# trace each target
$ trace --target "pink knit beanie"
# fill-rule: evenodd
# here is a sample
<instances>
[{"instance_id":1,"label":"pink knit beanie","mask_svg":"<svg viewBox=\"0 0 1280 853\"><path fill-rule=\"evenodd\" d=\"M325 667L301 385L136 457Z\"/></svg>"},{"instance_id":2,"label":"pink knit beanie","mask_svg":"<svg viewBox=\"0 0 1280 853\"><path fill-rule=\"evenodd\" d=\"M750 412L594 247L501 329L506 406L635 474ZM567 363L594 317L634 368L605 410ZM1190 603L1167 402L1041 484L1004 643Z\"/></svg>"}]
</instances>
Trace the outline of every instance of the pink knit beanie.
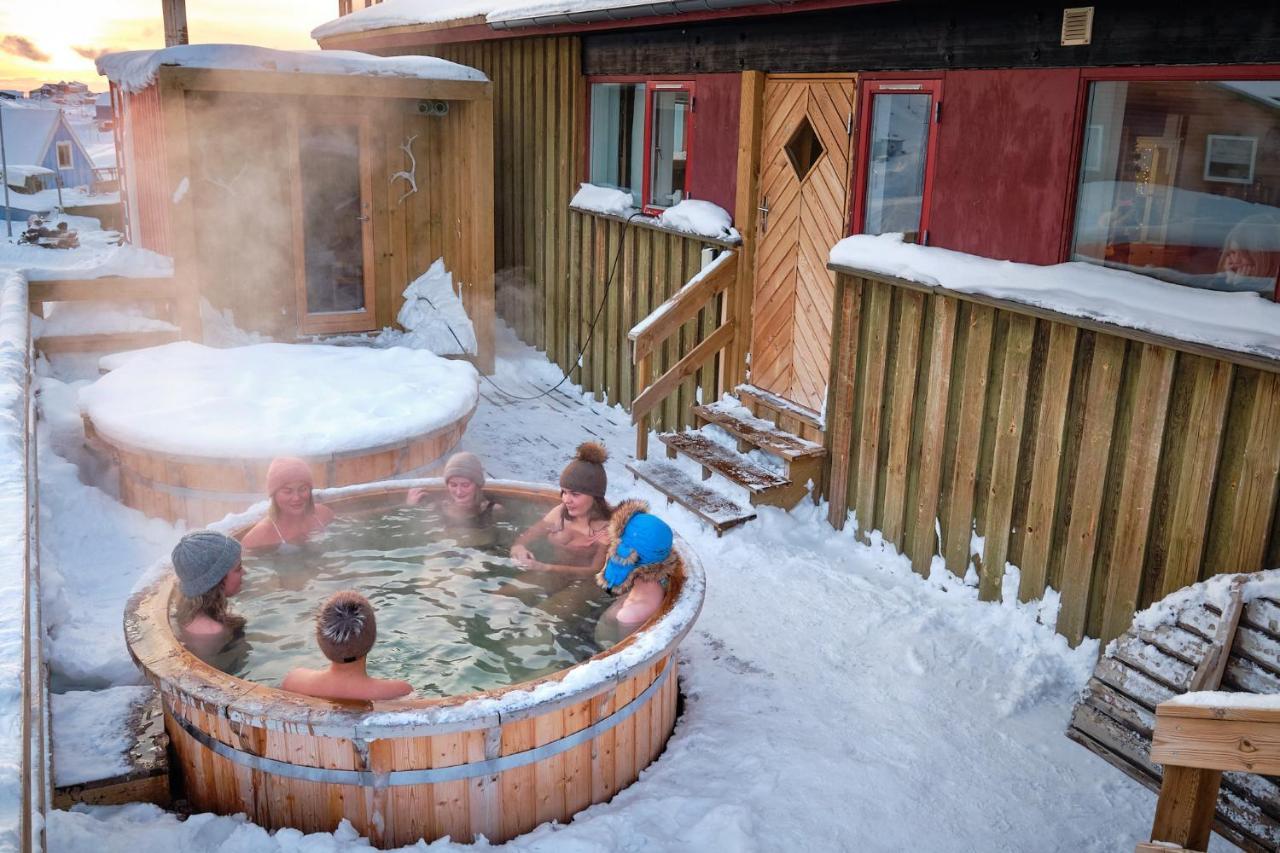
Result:
<instances>
[{"instance_id":1,"label":"pink knit beanie","mask_svg":"<svg viewBox=\"0 0 1280 853\"><path fill-rule=\"evenodd\" d=\"M272 497L279 489L288 484L296 482L304 482L311 486L314 482L310 467L304 460L293 457L280 457L273 459L268 469L266 489L268 497Z\"/></svg>"}]
</instances>

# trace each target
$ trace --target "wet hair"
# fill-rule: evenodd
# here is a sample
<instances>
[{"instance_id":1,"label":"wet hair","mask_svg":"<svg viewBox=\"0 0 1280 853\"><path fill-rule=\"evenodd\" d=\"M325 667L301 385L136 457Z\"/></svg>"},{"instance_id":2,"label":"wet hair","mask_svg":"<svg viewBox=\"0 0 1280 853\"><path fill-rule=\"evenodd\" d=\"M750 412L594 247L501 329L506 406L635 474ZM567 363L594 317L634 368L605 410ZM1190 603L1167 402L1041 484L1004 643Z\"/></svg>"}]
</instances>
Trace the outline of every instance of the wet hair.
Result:
<instances>
[{"instance_id":1,"label":"wet hair","mask_svg":"<svg viewBox=\"0 0 1280 853\"><path fill-rule=\"evenodd\" d=\"M321 650L329 660L342 663L350 663L367 656L376 639L376 620L372 607L366 598L358 593L349 590L336 593L323 604L316 618L316 637Z\"/></svg>"},{"instance_id":2,"label":"wet hair","mask_svg":"<svg viewBox=\"0 0 1280 853\"><path fill-rule=\"evenodd\" d=\"M203 615L234 630L246 624L244 618L229 612L228 599L221 581L212 588L199 596L189 597L179 592L175 610L176 619L179 625L184 627L192 622L197 617Z\"/></svg>"}]
</instances>

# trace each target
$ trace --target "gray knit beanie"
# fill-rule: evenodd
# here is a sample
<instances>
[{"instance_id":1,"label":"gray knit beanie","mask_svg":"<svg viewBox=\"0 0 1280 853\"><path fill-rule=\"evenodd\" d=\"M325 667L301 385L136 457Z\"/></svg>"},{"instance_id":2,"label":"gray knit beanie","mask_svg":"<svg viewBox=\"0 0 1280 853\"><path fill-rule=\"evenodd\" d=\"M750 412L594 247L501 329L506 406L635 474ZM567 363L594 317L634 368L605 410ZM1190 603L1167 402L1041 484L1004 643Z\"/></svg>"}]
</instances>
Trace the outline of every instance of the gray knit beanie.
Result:
<instances>
[{"instance_id":1,"label":"gray knit beanie","mask_svg":"<svg viewBox=\"0 0 1280 853\"><path fill-rule=\"evenodd\" d=\"M215 531L201 530L184 535L173 549L171 557L182 594L189 598L197 597L209 591L224 579L241 558L241 546L237 541Z\"/></svg>"},{"instance_id":2,"label":"gray knit beanie","mask_svg":"<svg viewBox=\"0 0 1280 853\"><path fill-rule=\"evenodd\" d=\"M444 469L444 478L446 482L450 478L456 476L464 477L482 488L486 482L482 462L475 454L464 451L453 454L448 460Z\"/></svg>"}]
</instances>

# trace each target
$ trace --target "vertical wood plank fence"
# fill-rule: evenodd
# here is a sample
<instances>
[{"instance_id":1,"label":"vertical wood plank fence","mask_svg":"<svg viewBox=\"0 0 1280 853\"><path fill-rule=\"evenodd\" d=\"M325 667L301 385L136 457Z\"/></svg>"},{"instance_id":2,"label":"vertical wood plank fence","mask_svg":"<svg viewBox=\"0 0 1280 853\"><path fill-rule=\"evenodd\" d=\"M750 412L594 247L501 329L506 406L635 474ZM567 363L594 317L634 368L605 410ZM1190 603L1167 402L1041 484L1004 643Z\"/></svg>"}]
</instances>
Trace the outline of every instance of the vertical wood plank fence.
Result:
<instances>
[{"instance_id":1,"label":"vertical wood plank fence","mask_svg":"<svg viewBox=\"0 0 1280 853\"><path fill-rule=\"evenodd\" d=\"M597 398L629 408L637 391L629 353L628 331L700 270L702 247L730 248L731 244L682 235L640 224L625 229L621 219L572 210L568 205L584 176L586 82L582 74L580 40L575 37L538 37L429 46L422 51L483 70L494 83L496 311L524 341L538 348ZM709 401L718 397L718 362L694 374L651 416L654 427L668 431L692 423L691 408L700 398ZM663 373L718 327L717 304L690 321L654 357L653 367ZM601 302L605 305L580 365L577 357ZM616 269L606 297L605 287L616 259Z\"/></svg>"},{"instance_id":2,"label":"vertical wood plank fence","mask_svg":"<svg viewBox=\"0 0 1280 853\"><path fill-rule=\"evenodd\" d=\"M832 468L829 488L831 524L841 528L852 509L861 531L878 529L925 574L936 556L961 577L972 562L978 572L980 598L999 599L1006 562L1020 568L1019 599L1032 600L1051 587L1062 594L1056 629L1075 645L1086 635L1108 640L1125 631L1135 611L1181 587L1216 574L1259 570L1280 564L1280 528L1276 518L1280 462L1280 365L1162 340L1155 336L1054 317L1048 312L839 268L828 429Z\"/></svg>"}]
</instances>

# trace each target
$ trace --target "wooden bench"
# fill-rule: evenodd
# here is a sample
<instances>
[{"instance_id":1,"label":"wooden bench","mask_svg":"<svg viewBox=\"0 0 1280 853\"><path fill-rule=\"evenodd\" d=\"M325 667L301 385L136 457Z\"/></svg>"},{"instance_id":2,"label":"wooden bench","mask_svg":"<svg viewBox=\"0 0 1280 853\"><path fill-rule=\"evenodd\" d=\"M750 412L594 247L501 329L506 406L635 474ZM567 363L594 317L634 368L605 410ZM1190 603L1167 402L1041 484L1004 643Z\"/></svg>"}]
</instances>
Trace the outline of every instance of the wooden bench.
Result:
<instances>
[{"instance_id":1,"label":"wooden bench","mask_svg":"<svg viewBox=\"0 0 1280 853\"><path fill-rule=\"evenodd\" d=\"M1066 735L1151 789L1159 791L1165 774L1158 756L1151 751L1161 704L1192 691L1217 690L1241 693L1280 694L1280 598L1267 598L1260 585L1280 577L1279 571L1216 578L1206 584L1177 592L1168 600L1182 602L1176 609L1163 605L1170 617L1155 625L1140 613L1131 629L1107 646L1076 706ZM1270 768L1259 774L1225 768L1212 815L1212 829L1246 850L1280 850L1280 778L1272 778Z\"/></svg>"}]
</instances>

